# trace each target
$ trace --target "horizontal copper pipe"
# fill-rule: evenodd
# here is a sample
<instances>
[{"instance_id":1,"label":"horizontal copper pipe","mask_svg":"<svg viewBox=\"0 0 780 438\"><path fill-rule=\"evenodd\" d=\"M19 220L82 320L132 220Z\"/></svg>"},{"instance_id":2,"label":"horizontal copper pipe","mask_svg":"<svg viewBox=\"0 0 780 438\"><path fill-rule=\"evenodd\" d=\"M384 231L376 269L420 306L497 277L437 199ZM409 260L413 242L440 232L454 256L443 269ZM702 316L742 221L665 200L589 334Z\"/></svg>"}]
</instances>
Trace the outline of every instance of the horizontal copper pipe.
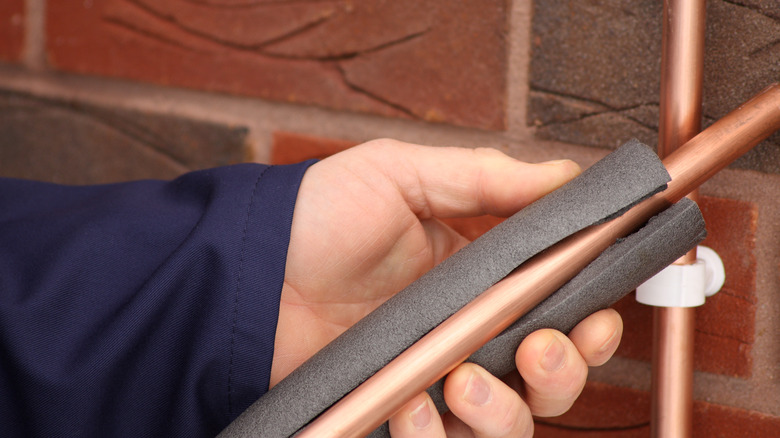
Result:
<instances>
[{"instance_id":1,"label":"horizontal copper pipe","mask_svg":"<svg viewBox=\"0 0 780 438\"><path fill-rule=\"evenodd\" d=\"M364 437L385 421L408 401L444 376L479 348L568 281L616 240L636 230L651 217L671 205L780 127L780 84L775 84L711 126L663 161L673 179L666 190L644 201L612 221L582 230L531 259L434 329L326 411L299 433L297 437Z\"/></svg>"}]
</instances>

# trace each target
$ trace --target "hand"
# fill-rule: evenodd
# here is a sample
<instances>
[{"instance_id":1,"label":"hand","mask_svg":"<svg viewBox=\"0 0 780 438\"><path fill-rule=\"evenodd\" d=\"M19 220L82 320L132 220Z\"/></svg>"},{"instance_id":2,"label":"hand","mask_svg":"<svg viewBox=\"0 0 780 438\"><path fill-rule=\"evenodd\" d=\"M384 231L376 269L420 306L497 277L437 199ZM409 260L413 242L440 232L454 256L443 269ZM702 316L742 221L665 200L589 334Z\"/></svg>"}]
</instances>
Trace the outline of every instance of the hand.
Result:
<instances>
[{"instance_id":1,"label":"hand","mask_svg":"<svg viewBox=\"0 0 780 438\"><path fill-rule=\"evenodd\" d=\"M533 415L541 417L557 416L567 411L583 389L586 380L588 367L601 365L608 360L617 348L622 332L622 320L616 311L608 309L589 316L571 331L568 338L558 331L547 329L534 332L523 341L517 351L515 358L518 371L499 380L475 364L463 364L450 373L445 382L444 397L450 411L440 418L427 393L421 394L407 404L389 420L392 437L486 437L533 437Z\"/></svg>"},{"instance_id":2,"label":"hand","mask_svg":"<svg viewBox=\"0 0 780 438\"><path fill-rule=\"evenodd\" d=\"M434 148L378 139L333 156L313 165L303 178L295 208L272 365L271 386L369 312L468 242L437 218L487 215L508 216L579 174L579 167L570 161L535 164L520 163L493 149ZM512 385L525 394L527 403L510 387L474 365L464 364L452 372L447 380L444 397L453 413L441 419L424 394L412 401L390 420L393 436L444 436L444 424L449 432L466 431L481 436L518 436L515 431L532 429L531 415L554 415L566 410L584 385L588 364L595 364L611 356L621 335L619 315L603 311L586 319L567 338L558 332L541 331L529 336L517 352L518 367L526 383ZM480 389L472 394L487 395L487 401L478 406L469 405L463 395L466 387ZM420 430L414 426L427 416L429 424ZM496 425L510 424L509 429L495 432ZM540 363L557 365L545 372ZM559 351L564 359L555 360Z\"/></svg>"}]
</instances>

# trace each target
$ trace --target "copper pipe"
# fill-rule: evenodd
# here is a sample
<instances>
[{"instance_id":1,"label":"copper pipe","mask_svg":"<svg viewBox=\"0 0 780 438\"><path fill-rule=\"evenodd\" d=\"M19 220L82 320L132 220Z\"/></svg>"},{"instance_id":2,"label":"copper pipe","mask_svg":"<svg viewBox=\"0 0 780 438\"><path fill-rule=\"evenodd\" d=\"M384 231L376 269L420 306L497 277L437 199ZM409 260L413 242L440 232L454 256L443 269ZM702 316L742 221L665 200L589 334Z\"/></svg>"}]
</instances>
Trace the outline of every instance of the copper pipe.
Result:
<instances>
[{"instance_id":1,"label":"copper pipe","mask_svg":"<svg viewBox=\"0 0 780 438\"><path fill-rule=\"evenodd\" d=\"M617 239L637 229L651 217L678 200L780 127L780 84L775 84L698 135L663 161L672 178L666 190L644 201L612 221L582 230L529 260L508 276L489 289L426 335L321 415L299 433L297 437L361 437L372 431L410 400L453 369L475 351L570 279Z\"/></svg>"},{"instance_id":2,"label":"copper pipe","mask_svg":"<svg viewBox=\"0 0 780 438\"><path fill-rule=\"evenodd\" d=\"M654 339L651 420L651 437L688 437L692 435L693 427L693 370L694 344L691 338L695 327L695 315L694 308L674 307L668 308L656 307L653 313L653 333Z\"/></svg>"},{"instance_id":3,"label":"copper pipe","mask_svg":"<svg viewBox=\"0 0 780 438\"><path fill-rule=\"evenodd\" d=\"M701 111L705 18L705 2L701 0L665 0L664 5L662 33L661 84L659 139L658 153L661 158L665 157L700 132Z\"/></svg>"},{"instance_id":4,"label":"copper pipe","mask_svg":"<svg viewBox=\"0 0 780 438\"><path fill-rule=\"evenodd\" d=\"M660 113L658 154L662 159L699 133L701 126L702 77L703 73L705 29L705 0L665 0L663 12ZM693 349L695 322L695 308L655 308L653 314L652 394L651 407L651 437L688 437L692 436L693 388ZM676 264L693 264L696 260L695 248L680 259ZM698 202L698 190L694 190L687 196Z\"/></svg>"}]
</instances>

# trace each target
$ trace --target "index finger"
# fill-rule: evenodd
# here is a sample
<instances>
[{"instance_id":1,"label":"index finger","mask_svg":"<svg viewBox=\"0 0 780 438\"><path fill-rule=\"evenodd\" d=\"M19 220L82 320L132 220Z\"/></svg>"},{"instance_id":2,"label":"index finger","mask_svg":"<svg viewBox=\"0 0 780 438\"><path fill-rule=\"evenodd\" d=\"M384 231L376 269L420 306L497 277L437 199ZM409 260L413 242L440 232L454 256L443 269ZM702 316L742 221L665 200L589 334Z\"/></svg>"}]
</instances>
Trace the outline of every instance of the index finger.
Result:
<instances>
[{"instance_id":1,"label":"index finger","mask_svg":"<svg viewBox=\"0 0 780 438\"><path fill-rule=\"evenodd\" d=\"M371 163L390 180L394 182L409 206L420 218L439 217L463 217L487 214L498 216L509 216L537 199L559 187L580 173L580 167L570 159L536 164L527 163L514 159L495 149L485 148L428 147L386 139L366 143L360 146L366 149L367 159L382 157ZM386 148L391 149L384 154L377 151Z\"/></svg>"}]
</instances>

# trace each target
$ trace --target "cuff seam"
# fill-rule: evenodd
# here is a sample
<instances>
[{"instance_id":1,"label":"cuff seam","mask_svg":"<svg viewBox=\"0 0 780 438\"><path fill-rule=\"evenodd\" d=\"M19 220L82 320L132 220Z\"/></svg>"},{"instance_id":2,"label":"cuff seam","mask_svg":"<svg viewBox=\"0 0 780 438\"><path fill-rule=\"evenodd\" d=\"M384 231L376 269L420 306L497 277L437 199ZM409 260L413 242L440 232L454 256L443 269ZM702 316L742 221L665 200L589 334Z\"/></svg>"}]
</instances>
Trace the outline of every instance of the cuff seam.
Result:
<instances>
[{"instance_id":1,"label":"cuff seam","mask_svg":"<svg viewBox=\"0 0 780 438\"><path fill-rule=\"evenodd\" d=\"M268 166L259 174L255 182L246 211L245 223L243 228L239 263L235 296L232 322L228 373L227 386L227 392L228 412L233 414L232 387L236 333L238 318L239 299L241 291L245 257L247 236L252 209L255 201L260 182L264 175L273 166Z\"/></svg>"}]
</instances>

